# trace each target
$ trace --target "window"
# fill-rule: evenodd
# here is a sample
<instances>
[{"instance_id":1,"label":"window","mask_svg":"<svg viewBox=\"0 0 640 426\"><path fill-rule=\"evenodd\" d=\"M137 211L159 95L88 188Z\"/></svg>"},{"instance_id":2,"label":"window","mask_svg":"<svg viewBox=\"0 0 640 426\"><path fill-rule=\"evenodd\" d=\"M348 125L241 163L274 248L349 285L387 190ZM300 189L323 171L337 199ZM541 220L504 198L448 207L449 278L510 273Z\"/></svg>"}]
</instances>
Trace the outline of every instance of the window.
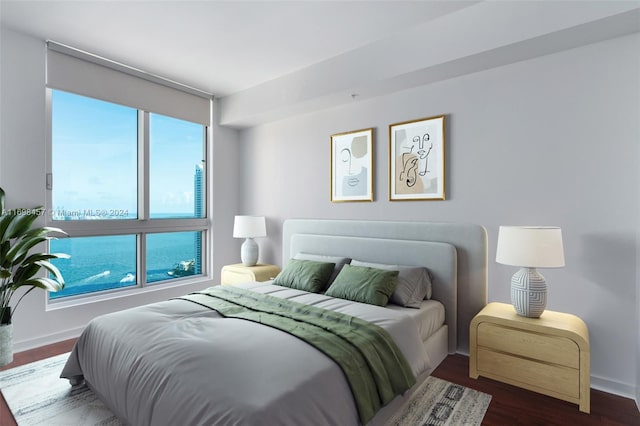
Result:
<instances>
[{"instance_id":1,"label":"window","mask_svg":"<svg viewBox=\"0 0 640 426\"><path fill-rule=\"evenodd\" d=\"M137 218L138 171L138 113L136 109L60 91L54 90L51 97L51 133L52 171L55 182L52 193L53 216L55 220L119 219Z\"/></svg>"},{"instance_id":2,"label":"window","mask_svg":"<svg viewBox=\"0 0 640 426\"><path fill-rule=\"evenodd\" d=\"M149 154L150 186L150 218L157 218L200 218L204 217L204 211L202 187L204 153L203 148L203 126L157 114L150 114L150 145Z\"/></svg>"},{"instance_id":3,"label":"window","mask_svg":"<svg viewBox=\"0 0 640 426\"><path fill-rule=\"evenodd\" d=\"M51 300L67 300L105 292L165 285L208 273L207 259L209 223L206 197L207 165L207 128L211 119L211 95L207 93L71 47L48 41L46 53L47 106L50 118L47 206L51 213L46 220L49 225L63 228L70 237L50 241L50 251L69 253L71 258L54 260L66 279L64 291L49 294Z\"/></svg>"},{"instance_id":4,"label":"window","mask_svg":"<svg viewBox=\"0 0 640 426\"><path fill-rule=\"evenodd\" d=\"M70 254L70 259L54 259L53 262L62 272L66 282L65 288L61 291L49 294L51 299L60 299L65 297L116 289L136 285L136 235L118 235L112 236L75 237L52 240L50 246L50 251Z\"/></svg>"},{"instance_id":5,"label":"window","mask_svg":"<svg viewBox=\"0 0 640 426\"><path fill-rule=\"evenodd\" d=\"M51 181L49 223L65 230L71 237L50 241L50 251L69 253L72 258L53 260L65 276L66 286L61 292L49 294L52 300L126 288L145 287L205 273L206 235L208 231L205 184L207 127L202 124L54 89L48 89L51 114Z\"/></svg>"}]
</instances>

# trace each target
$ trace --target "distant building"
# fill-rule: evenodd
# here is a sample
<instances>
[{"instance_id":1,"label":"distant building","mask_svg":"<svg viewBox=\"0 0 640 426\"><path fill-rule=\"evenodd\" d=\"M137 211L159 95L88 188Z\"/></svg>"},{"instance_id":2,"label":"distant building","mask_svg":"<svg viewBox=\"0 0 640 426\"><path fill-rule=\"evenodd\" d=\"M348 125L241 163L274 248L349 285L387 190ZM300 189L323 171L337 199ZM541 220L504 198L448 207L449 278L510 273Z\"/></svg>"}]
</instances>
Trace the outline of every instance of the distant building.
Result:
<instances>
[{"instance_id":1,"label":"distant building","mask_svg":"<svg viewBox=\"0 0 640 426\"><path fill-rule=\"evenodd\" d=\"M194 183L194 218L203 218L205 213L204 206L204 202L205 198L204 193L204 166L202 163L195 166ZM202 246L202 232L196 232L194 240L195 248L195 274L201 274L202 272L201 268Z\"/></svg>"}]
</instances>

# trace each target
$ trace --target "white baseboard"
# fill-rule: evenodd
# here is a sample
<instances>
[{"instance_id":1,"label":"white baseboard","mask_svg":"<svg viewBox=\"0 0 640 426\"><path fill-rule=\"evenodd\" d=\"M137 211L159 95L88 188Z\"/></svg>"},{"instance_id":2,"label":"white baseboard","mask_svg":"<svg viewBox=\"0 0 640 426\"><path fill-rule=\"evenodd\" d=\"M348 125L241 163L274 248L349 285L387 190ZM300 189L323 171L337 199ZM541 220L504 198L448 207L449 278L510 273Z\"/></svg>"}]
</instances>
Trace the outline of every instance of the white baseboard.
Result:
<instances>
[{"instance_id":1,"label":"white baseboard","mask_svg":"<svg viewBox=\"0 0 640 426\"><path fill-rule=\"evenodd\" d=\"M14 341L13 348L15 353L40 347L51 344L78 337L84 328L84 326L76 328L58 332L44 336L40 336L36 338L18 341Z\"/></svg>"},{"instance_id":2,"label":"white baseboard","mask_svg":"<svg viewBox=\"0 0 640 426\"><path fill-rule=\"evenodd\" d=\"M628 383L624 383L592 375L591 378L591 388L595 389L627 398L635 400L636 396L636 386L632 384Z\"/></svg>"}]
</instances>

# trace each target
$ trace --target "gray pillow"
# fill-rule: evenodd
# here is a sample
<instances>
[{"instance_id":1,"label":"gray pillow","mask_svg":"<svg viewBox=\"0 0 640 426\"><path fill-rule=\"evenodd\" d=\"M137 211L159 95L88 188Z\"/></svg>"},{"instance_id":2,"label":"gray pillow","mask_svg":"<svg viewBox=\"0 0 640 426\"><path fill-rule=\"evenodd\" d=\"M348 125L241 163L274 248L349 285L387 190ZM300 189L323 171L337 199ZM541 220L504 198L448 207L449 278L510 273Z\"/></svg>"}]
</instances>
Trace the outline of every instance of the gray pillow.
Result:
<instances>
[{"instance_id":1,"label":"gray pillow","mask_svg":"<svg viewBox=\"0 0 640 426\"><path fill-rule=\"evenodd\" d=\"M398 271L392 271L359 266L344 265L341 271L336 278L325 294L330 296L380 306L386 306L397 284L397 279Z\"/></svg>"},{"instance_id":2,"label":"gray pillow","mask_svg":"<svg viewBox=\"0 0 640 426\"><path fill-rule=\"evenodd\" d=\"M367 262L352 260L350 265L359 266L364 266L388 270L399 270L397 286L390 298L389 302L402 306L414 308L420 308L423 299L430 299L432 294L432 284L430 274L426 267L397 265Z\"/></svg>"},{"instance_id":3,"label":"gray pillow","mask_svg":"<svg viewBox=\"0 0 640 426\"><path fill-rule=\"evenodd\" d=\"M310 260L335 264L334 270L328 282L327 287L333 282L344 265L350 263L351 259L346 257L339 256L321 255L309 253L300 252L295 255L294 259L306 260Z\"/></svg>"},{"instance_id":4,"label":"gray pillow","mask_svg":"<svg viewBox=\"0 0 640 426\"><path fill-rule=\"evenodd\" d=\"M273 284L316 293L320 292L326 288L329 279L335 267L335 263L321 262L308 260L290 259L286 266L274 279Z\"/></svg>"}]
</instances>

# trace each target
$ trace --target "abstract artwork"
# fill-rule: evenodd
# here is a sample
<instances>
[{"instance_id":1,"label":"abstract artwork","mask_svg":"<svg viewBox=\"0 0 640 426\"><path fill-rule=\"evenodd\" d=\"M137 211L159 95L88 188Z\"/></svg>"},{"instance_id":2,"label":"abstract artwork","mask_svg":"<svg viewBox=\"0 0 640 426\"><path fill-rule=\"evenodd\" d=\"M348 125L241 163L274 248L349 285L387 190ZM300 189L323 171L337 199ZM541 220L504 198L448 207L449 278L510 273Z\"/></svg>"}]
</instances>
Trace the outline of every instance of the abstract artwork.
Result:
<instances>
[{"instance_id":1,"label":"abstract artwork","mask_svg":"<svg viewBox=\"0 0 640 426\"><path fill-rule=\"evenodd\" d=\"M373 128L359 130L331 135L331 202L355 201L373 201L372 162L372 150Z\"/></svg>"},{"instance_id":2,"label":"abstract artwork","mask_svg":"<svg viewBox=\"0 0 640 426\"><path fill-rule=\"evenodd\" d=\"M403 122L389 125L389 138L390 142L389 161L389 199L393 201L414 200L445 200L445 115Z\"/></svg>"}]
</instances>

